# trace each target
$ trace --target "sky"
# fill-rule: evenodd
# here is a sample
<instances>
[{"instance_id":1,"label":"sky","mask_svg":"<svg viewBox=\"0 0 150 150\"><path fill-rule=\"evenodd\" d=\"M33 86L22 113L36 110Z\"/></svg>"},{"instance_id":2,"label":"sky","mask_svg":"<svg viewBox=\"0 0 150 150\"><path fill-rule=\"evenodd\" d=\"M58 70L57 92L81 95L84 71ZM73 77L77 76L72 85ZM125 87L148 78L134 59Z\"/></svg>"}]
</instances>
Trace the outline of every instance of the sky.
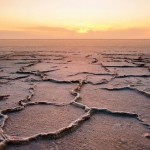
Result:
<instances>
[{"instance_id":1,"label":"sky","mask_svg":"<svg viewBox=\"0 0 150 150\"><path fill-rule=\"evenodd\" d=\"M0 39L150 39L150 0L0 0Z\"/></svg>"}]
</instances>

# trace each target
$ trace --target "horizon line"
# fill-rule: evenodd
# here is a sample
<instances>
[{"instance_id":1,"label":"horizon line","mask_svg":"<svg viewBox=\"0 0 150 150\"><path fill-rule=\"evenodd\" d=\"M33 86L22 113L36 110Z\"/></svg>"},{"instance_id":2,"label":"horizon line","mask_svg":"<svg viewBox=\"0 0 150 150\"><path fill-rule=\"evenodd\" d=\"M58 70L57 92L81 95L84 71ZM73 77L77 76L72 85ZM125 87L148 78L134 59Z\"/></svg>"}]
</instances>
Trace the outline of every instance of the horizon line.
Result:
<instances>
[{"instance_id":1,"label":"horizon line","mask_svg":"<svg viewBox=\"0 0 150 150\"><path fill-rule=\"evenodd\" d=\"M0 39L1 40L150 40L150 38L146 39L142 38L144 39L140 38L142 39L138 38L137 39L135 38L136 39L131 38L131 39L126 38L126 39L121 38L119 39L120 38L113 39L109 38L111 39L107 38L109 39L92 39L94 38L90 39L91 38L87 39L81 39L83 38L79 39L81 38L77 39L78 38L72 39L67 38L65 39L60 39L59 38L57 39L58 38L54 39L40 38L42 39L38 38L34 38L28 39L29 38L24 38L16 39L18 38L14 39L16 38L8 39L4 38L6 39Z\"/></svg>"}]
</instances>

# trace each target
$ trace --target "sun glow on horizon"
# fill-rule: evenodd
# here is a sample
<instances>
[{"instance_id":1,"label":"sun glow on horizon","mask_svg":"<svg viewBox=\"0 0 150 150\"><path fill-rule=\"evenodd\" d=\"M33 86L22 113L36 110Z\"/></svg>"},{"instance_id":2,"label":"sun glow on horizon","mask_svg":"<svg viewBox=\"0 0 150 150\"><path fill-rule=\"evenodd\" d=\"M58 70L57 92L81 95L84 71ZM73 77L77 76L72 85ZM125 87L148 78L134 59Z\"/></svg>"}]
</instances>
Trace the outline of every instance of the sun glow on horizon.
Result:
<instances>
[{"instance_id":1,"label":"sun glow on horizon","mask_svg":"<svg viewBox=\"0 0 150 150\"><path fill-rule=\"evenodd\" d=\"M150 38L150 10L149 8L150 4L150 0L87 0L83 0L81 1L75 0L19 0L21 1L16 0L0 0L0 11L1 9L0 18L1 21L0 26L0 38Z\"/></svg>"}]
</instances>

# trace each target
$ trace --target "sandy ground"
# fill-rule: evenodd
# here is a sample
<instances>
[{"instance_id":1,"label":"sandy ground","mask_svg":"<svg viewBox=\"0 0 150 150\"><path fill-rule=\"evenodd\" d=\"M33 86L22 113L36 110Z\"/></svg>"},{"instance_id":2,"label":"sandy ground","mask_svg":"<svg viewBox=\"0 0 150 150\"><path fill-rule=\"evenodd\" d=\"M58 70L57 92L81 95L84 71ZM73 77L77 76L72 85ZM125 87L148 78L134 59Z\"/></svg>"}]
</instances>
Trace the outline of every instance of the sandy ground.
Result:
<instances>
[{"instance_id":1,"label":"sandy ground","mask_svg":"<svg viewBox=\"0 0 150 150\"><path fill-rule=\"evenodd\" d=\"M150 150L150 53L133 52L131 51L125 52L87 51L29 51L4 51L0 53L0 150L6 149L15 150L110 150Z\"/></svg>"}]
</instances>

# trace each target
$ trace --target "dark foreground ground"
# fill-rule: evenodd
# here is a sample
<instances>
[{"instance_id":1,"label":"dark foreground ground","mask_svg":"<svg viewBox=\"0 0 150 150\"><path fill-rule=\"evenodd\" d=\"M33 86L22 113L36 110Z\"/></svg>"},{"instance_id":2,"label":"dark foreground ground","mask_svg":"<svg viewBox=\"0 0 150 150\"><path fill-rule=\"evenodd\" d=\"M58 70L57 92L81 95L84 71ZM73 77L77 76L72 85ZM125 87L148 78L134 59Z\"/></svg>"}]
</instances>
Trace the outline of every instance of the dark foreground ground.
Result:
<instances>
[{"instance_id":1,"label":"dark foreground ground","mask_svg":"<svg viewBox=\"0 0 150 150\"><path fill-rule=\"evenodd\" d=\"M76 51L30 51L26 50L21 52L17 51L8 52L4 51L0 53L0 150L6 149L11 150L150 150L150 53L131 52L120 52Z\"/></svg>"}]
</instances>

